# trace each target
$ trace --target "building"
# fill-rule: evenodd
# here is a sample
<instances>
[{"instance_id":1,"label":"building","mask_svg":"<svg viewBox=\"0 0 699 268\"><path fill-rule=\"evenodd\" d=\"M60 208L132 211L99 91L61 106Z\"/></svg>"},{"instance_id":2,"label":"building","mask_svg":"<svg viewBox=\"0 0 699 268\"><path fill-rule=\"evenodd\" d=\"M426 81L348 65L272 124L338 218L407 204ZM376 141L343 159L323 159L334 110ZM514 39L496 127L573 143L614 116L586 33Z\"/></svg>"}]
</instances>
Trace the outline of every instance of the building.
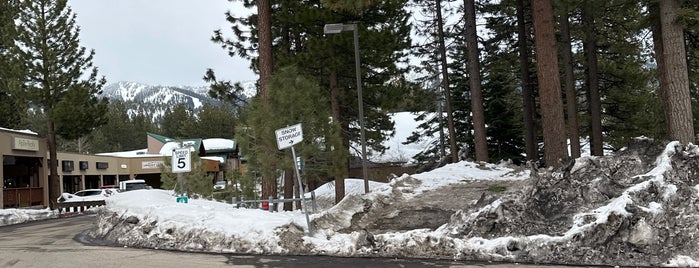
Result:
<instances>
[{"instance_id":1,"label":"building","mask_svg":"<svg viewBox=\"0 0 699 268\"><path fill-rule=\"evenodd\" d=\"M181 144L191 146L191 150L199 155L206 171L217 179L222 179L226 170L234 170L240 167L237 144L235 141L226 139L187 139L182 142L147 132L148 148L134 151L102 154L94 155L58 152L58 174L61 182L59 191L72 193L85 189L92 189L110 185L117 185L121 181L133 179L143 179L153 188L160 188L162 184L160 179L161 167L171 154L172 149ZM3 188L0 208L37 207L45 207L49 205L48 198L49 173L47 140L30 131L20 131L0 128L0 154L4 160L0 171Z\"/></svg>"},{"instance_id":2,"label":"building","mask_svg":"<svg viewBox=\"0 0 699 268\"><path fill-rule=\"evenodd\" d=\"M0 194L1 199L0 208L8 207L3 204L8 204L12 207L23 206L46 206L48 197L48 175L46 161L48 153L46 139L39 137L36 133L29 131L19 131L0 128L0 154L4 163L0 167L0 174L2 174L3 190Z\"/></svg>"}]
</instances>

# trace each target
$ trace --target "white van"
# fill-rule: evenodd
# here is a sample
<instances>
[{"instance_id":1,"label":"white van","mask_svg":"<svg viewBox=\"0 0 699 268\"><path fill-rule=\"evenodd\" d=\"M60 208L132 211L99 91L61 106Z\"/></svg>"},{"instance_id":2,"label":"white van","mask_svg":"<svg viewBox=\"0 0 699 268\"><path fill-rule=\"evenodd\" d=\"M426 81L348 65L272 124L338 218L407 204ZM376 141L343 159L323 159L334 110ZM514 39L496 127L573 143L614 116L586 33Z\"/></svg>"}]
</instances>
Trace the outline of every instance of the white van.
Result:
<instances>
[{"instance_id":1,"label":"white van","mask_svg":"<svg viewBox=\"0 0 699 268\"><path fill-rule=\"evenodd\" d=\"M152 189L152 187L147 184L146 184L145 180L142 180L139 179L135 180L131 180L123 181L119 182L119 191L122 192L134 190L145 189Z\"/></svg>"}]
</instances>

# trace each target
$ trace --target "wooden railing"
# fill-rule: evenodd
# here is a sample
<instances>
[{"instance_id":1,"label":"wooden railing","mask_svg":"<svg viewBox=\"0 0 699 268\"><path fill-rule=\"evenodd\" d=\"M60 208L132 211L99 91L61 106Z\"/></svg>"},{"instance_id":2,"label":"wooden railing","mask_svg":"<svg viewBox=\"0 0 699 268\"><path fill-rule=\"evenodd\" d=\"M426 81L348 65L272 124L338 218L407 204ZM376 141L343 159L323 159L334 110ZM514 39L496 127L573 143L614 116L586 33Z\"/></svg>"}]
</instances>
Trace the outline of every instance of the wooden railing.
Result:
<instances>
[{"instance_id":1,"label":"wooden railing","mask_svg":"<svg viewBox=\"0 0 699 268\"><path fill-rule=\"evenodd\" d=\"M59 217L64 217L78 215L85 214L89 213L89 209L96 207L105 205L105 200L95 201L71 202L67 202L57 203L57 208L59 211Z\"/></svg>"},{"instance_id":2,"label":"wooden railing","mask_svg":"<svg viewBox=\"0 0 699 268\"><path fill-rule=\"evenodd\" d=\"M44 197L44 191L43 187L31 187L27 188L7 188L3 189L3 204L5 208L14 208L36 206L45 206L46 204Z\"/></svg>"}]
</instances>

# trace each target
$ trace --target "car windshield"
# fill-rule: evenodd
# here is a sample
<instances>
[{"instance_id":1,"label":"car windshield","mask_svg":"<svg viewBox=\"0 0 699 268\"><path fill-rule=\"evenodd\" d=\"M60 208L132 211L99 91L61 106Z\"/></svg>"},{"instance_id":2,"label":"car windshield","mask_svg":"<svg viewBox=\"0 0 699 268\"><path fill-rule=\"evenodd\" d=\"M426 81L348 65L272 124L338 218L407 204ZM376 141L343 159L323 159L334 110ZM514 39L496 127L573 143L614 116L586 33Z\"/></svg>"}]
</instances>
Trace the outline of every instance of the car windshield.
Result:
<instances>
[{"instance_id":1,"label":"car windshield","mask_svg":"<svg viewBox=\"0 0 699 268\"><path fill-rule=\"evenodd\" d=\"M227 183L224 181L220 181L216 182L216 185L224 185Z\"/></svg>"},{"instance_id":2,"label":"car windshield","mask_svg":"<svg viewBox=\"0 0 699 268\"><path fill-rule=\"evenodd\" d=\"M86 196L99 195L101 194L101 190L83 190L85 191L80 191L75 193L75 195L80 196Z\"/></svg>"},{"instance_id":3,"label":"car windshield","mask_svg":"<svg viewBox=\"0 0 699 268\"><path fill-rule=\"evenodd\" d=\"M147 189L148 187L149 186L145 183L129 183L125 185L125 189L126 191L143 189Z\"/></svg>"}]
</instances>

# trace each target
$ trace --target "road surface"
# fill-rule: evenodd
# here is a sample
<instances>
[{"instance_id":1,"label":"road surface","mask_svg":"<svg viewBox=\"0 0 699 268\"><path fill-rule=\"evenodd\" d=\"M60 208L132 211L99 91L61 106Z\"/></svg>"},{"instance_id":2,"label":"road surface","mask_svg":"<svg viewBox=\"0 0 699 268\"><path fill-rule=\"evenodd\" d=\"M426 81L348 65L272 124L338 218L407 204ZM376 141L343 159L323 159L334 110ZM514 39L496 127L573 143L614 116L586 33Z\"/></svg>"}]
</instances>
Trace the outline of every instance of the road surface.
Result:
<instances>
[{"instance_id":1,"label":"road surface","mask_svg":"<svg viewBox=\"0 0 699 268\"><path fill-rule=\"evenodd\" d=\"M301 268L324 267L340 268L359 267L456 267L462 268L481 267L493 268L524 267L543 267L540 265L507 264L487 263L483 264L475 263L456 262L445 260L370 258L349 258L318 256L273 256L195 253L110 246L99 246L87 243L81 233L90 228L94 220L94 215L46 220L0 227L0 267L110 267L246 267L255 268L272 267Z\"/></svg>"}]
</instances>

